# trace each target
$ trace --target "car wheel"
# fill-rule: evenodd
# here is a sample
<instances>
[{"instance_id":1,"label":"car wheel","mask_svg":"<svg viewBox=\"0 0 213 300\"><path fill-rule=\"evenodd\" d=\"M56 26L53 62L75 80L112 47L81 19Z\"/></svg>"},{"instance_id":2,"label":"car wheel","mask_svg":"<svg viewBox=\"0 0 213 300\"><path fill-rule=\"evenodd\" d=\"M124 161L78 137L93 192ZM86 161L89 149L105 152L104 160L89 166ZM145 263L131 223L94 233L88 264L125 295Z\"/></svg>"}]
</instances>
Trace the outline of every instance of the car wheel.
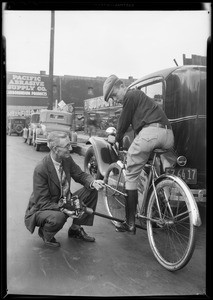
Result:
<instances>
[{"instance_id":1,"label":"car wheel","mask_svg":"<svg viewBox=\"0 0 213 300\"><path fill-rule=\"evenodd\" d=\"M35 149L37 151L41 150L40 149L40 144L36 144Z\"/></svg>"},{"instance_id":2,"label":"car wheel","mask_svg":"<svg viewBox=\"0 0 213 300\"><path fill-rule=\"evenodd\" d=\"M98 166L94 151L92 146L90 147L89 147L85 155L84 164L84 168L85 172L90 174L96 179L103 179L103 177L100 172Z\"/></svg>"}]
</instances>

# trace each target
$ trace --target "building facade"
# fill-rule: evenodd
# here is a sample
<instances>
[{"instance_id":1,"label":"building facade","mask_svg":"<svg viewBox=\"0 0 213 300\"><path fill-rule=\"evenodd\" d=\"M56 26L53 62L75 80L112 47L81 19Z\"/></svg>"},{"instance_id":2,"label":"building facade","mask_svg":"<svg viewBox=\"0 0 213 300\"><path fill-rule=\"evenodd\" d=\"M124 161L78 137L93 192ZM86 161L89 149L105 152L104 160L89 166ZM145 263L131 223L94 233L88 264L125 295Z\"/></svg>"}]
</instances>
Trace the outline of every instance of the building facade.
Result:
<instances>
[{"instance_id":1,"label":"building facade","mask_svg":"<svg viewBox=\"0 0 213 300\"><path fill-rule=\"evenodd\" d=\"M53 80L54 81L53 88L53 99L50 99L50 85L49 76L44 71L40 71L40 74L17 72L7 72L6 89L7 115L22 115L26 116L33 112L39 111L44 108L47 108L50 101L54 104L63 100L67 104L71 104L75 107L84 107L84 100L86 99L103 96L102 95L103 84L107 77L94 77L74 76L68 75L60 76L54 75ZM131 77L122 80L128 85L135 80Z\"/></svg>"}]
</instances>

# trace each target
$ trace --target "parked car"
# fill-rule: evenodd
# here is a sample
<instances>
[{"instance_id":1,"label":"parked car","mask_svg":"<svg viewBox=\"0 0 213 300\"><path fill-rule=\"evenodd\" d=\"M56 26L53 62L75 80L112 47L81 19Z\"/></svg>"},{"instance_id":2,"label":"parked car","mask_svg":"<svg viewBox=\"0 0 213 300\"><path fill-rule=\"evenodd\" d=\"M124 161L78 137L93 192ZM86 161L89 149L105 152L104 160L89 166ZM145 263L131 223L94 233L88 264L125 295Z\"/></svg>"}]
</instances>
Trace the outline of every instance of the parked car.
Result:
<instances>
[{"instance_id":1,"label":"parked car","mask_svg":"<svg viewBox=\"0 0 213 300\"><path fill-rule=\"evenodd\" d=\"M55 131L62 131L68 133L71 143L72 147L76 147L77 145L77 134L74 130L73 123L73 113L66 112L62 111L46 110L42 110L40 113L40 124L36 127L35 132L33 138L33 144L35 147L36 151L39 151L41 145L47 145L47 137L50 132Z\"/></svg>"},{"instance_id":2,"label":"parked car","mask_svg":"<svg viewBox=\"0 0 213 300\"><path fill-rule=\"evenodd\" d=\"M165 112L172 126L175 138L174 148L171 153L169 162L164 155L161 156L163 169L166 173L172 173L181 177L189 186L197 202L206 202L206 66L185 65L166 69L145 76L137 80L130 85L127 89L140 89L155 100ZM92 166L94 170L103 175L109 163L105 160L105 168L101 173L101 169L98 163L100 155L96 147L94 142L92 146L94 154L92 156L90 147L85 157L85 170L89 169L88 166ZM107 154L109 151L109 147L106 142L99 141L101 144L102 153L105 153L105 157L111 157ZM125 143L130 145L134 136L126 135L125 138L130 140Z\"/></svg>"},{"instance_id":3,"label":"parked car","mask_svg":"<svg viewBox=\"0 0 213 300\"><path fill-rule=\"evenodd\" d=\"M26 118L22 116L8 116L7 121L7 134L10 135L13 133L14 133L19 136L23 134L22 133L26 123Z\"/></svg>"},{"instance_id":4,"label":"parked car","mask_svg":"<svg viewBox=\"0 0 213 300\"><path fill-rule=\"evenodd\" d=\"M35 133L37 127L40 126L40 113L34 113L30 115L30 121L28 125L28 126L25 127L23 131L23 135L24 141L31 145L35 143L34 141Z\"/></svg>"},{"instance_id":5,"label":"parked car","mask_svg":"<svg viewBox=\"0 0 213 300\"><path fill-rule=\"evenodd\" d=\"M192 190L196 198L205 201L206 197L206 66L185 65L187 66L179 66L160 71L141 78L130 85L128 89L141 89L149 96L155 99L165 112L172 126L175 138L174 150L177 156L181 157L181 165L165 170L169 172L177 174L184 179Z\"/></svg>"}]
</instances>

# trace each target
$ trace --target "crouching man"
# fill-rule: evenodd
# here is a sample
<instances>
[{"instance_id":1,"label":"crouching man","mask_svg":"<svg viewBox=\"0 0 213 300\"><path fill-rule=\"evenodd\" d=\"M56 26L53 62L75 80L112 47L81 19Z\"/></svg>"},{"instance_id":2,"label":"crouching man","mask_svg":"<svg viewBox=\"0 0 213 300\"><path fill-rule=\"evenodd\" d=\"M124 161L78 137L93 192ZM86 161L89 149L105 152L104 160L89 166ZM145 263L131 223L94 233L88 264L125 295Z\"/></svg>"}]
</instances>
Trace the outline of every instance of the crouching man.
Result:
<instances>
[{"instance_id":1,"label":"crouching man","mask_svg":"<svg viewBox=\"0 0 213 300\"><path fill-rule=\"evenodd\" d=\"M79 166L75 163L70 154L71 146L70 141L66 133L57 131L49 134L48 139L48 145L50 149L50 153L44 157L42 161L36 165L33 175L33 189L25 215L25 224L28 230L32 233L34 232L36 226L39 227L38 234L43 240L46 246L59 247L60 243L55 240L55 235L64 225L68 217L74 217L74 211L70 211L66 205L61 207L61 203L69 201L74 195L78 195L78 197L87 207L92 208L95 212L98 196L98 190L103 188L103 180L96 180L89 174L83 172ZM94 242L96 238L87 235L82 226L82 225L91 226L93 225L94 215L84 213L74 218L71 226L68 231L68 237L80 239L87 242ZM72 178L84 187L72 194L70 184Z\"/></svg>"}]
</instances>

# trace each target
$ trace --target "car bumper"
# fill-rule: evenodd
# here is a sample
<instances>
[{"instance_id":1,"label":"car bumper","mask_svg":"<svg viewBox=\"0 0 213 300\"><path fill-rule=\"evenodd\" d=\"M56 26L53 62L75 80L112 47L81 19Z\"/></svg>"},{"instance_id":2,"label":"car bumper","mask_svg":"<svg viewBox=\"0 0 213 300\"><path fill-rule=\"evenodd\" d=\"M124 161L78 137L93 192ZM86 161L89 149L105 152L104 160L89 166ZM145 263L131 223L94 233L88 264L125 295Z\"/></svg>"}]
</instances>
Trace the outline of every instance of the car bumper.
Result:
<instances>
[{"instance_id":1,"label":"car bumper","mask_svg":"<svg viewBox=\"0 0 213 300\"><path fill-rule=\"evenodd\" d=\"M42 138L38 137L40 138L37 137L35 143L38 144L47 144L47 139L46 138Z\"/></svg>"},{"instance_id":2,"label":"car bumper","mask_svg":"<svg viewBox=\"0 0 213 300\"><path fill-rule=\"evenodd\" d=\"M35 143L38 144L47 144L47 138L42 138L44 137L40 138L42 137L37 137ZM71 146L73 147L77 147L77 142L72 142L71 140Z\"/></svg>"},{"instance_id":3,"label":"car bumper","mask_svg":"<svg viewBox=\"0 0 213 300\"><path fill-rule=\"evenodd\" d=\"M205 204L206 200L206 189L198 189L200 190L196 189L191 189L191 191L197 203L198 202L204 202Z\"/></svg>"}]
</instances>

